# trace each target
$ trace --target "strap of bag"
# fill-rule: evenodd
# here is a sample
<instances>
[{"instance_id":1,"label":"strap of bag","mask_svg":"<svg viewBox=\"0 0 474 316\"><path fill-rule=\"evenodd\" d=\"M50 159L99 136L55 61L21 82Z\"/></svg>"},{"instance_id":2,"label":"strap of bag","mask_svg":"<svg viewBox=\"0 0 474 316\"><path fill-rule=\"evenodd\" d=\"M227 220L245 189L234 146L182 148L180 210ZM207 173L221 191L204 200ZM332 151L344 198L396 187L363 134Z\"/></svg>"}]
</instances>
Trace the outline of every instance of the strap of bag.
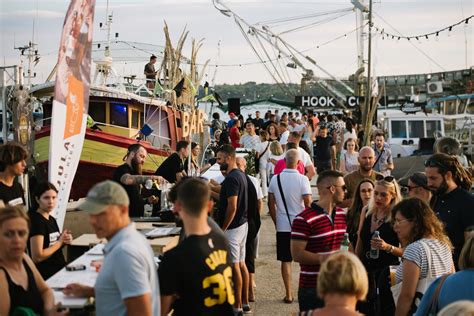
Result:
<instances>
[{"instance_id":1,"label":"strap of bag","mask_svg":"<svg viewBox=\"0 0 474 316\"><path fill-rule=\"evenodd\" d=\"M290 226L292 229L292 223L289 214L285 198L282 187L280 178L280 174L277 175L277 180L280 193L285 209Z\"/></svg>"},{"instance_id":2,"label":"strap of bag","mask_svg":"<svg viewBox=\"0 0 474 316\"><path fill-rule=\"evenodd\" d=\"M264 155L268 149L270 144L270 142L268 142L267 146L264 151L260 154L259 153L259 157L258 158L262 157Z\"/></svg>"},{"instance_id":3,"label":"strap of bag","mask_svg":"<svg viewBox=\"0 0 474 316\"><path fill-rule=\"evenodd\" d=\"M433 295L429 306L428 315L436 315L438 311L438 301L440 292L443 285L446 280L449 276L451 274L446 274L441 277L438 285Z\"/></svg>"},{"instance_id":4,"label":"strap of bag","mask_svg":"<svg viewBox=\"0 0 474 316\"><path fill-rule=\"evenodd\" d=\"M373 167L375 167L379 161L385 149L385 147L383 147L381 152L377 158L377 159L374 164Z\"/></svg>"}]
</instances>

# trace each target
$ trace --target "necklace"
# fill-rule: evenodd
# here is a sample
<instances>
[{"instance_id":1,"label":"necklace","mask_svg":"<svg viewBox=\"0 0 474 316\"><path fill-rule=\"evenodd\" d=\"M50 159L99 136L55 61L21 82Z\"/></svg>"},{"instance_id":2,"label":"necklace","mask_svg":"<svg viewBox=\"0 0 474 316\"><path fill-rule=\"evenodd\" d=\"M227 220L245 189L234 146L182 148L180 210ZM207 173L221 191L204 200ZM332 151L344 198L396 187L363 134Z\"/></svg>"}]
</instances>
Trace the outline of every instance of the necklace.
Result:
<instances>
[{"instance_id":1,"label":"necklace","mask_svg":"<svg viewBox=\"0 0 474 316\"><path fill-rule=\"evenodd\" d=\"M385 222L386 218L386 216L381 217L383 218L378 218L376 214L377 213L374 213L372 218L374 223L378 224L376 225L381 225Z\"/></svg>"}]
</instances>

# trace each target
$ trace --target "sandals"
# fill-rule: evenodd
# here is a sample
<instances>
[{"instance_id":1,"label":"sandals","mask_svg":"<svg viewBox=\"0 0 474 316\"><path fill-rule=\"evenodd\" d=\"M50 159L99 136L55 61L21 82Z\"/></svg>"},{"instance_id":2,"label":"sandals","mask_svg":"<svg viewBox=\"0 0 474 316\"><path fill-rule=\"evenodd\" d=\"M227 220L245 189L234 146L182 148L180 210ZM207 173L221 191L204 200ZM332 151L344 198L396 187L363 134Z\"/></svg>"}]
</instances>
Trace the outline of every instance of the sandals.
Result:
<instances>
[{"instance_id":1,"label":"sandals","mask_svg":"<svg viewBox=\"0 0 474 316\"><path fill-rule=\"evenodd\" d=\"M289 304L293 303L294 299L295 298L291 298L291 299L287 297L284 297L283 301L285 304Z\"/></svg>"}]
</instances>

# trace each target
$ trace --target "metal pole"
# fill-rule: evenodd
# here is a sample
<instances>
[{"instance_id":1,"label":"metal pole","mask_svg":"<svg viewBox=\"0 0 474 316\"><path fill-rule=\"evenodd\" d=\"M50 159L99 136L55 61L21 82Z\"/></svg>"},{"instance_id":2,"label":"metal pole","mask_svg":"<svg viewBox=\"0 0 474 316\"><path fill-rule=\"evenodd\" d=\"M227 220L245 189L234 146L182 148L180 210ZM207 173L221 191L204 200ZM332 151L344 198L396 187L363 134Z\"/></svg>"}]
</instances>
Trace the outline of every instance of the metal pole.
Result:
<instances>
[{"instance_id":1,"label":"metal pole","mask_svg":"<svg viewBox=\"0 0 474 316\"><path fill-rule=\"evenodd\" d=\"M3 143L6 143L8 140L8 131L7 112L6 91L6 87L5 68L3 68L2 70L1 68L1 73L2 93L2 128L2 135Z\"/></svg>"},{"instance_id":2,"label":"metal pole","mask_svg":"<svg viewBox=\"0 0 474 316\"><path fill-rule=\"evenodd\" d=\"M368 62L367 85L365 101L366 117L365 123L364 142L365 146L369 144L369 133L367 133L372 125L370 120L371 118L369 114L371 111L371 72L371 40L372 18L372 0L369 0L369 17L368 40Z\"/></svg>"}]
</instances>

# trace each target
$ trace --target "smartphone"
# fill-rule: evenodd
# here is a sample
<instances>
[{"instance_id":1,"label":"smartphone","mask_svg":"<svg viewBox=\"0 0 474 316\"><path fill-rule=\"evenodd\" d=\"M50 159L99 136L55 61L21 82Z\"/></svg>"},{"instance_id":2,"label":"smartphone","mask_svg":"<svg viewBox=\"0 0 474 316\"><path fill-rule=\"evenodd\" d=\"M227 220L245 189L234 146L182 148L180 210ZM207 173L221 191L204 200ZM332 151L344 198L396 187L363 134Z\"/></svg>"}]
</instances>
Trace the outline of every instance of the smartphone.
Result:
<instances>
[{"instance_id":1,"label":"smartphone","mask_svg":"<svg viewBox=\"0 0 474 316\"><path fill-rule=\"evenodd\" d=\"M67 271L77 271L86 270L86 266L81 264L76 264L78 265L67 265L66 268Z\"/></svg>"}]
</instances>

